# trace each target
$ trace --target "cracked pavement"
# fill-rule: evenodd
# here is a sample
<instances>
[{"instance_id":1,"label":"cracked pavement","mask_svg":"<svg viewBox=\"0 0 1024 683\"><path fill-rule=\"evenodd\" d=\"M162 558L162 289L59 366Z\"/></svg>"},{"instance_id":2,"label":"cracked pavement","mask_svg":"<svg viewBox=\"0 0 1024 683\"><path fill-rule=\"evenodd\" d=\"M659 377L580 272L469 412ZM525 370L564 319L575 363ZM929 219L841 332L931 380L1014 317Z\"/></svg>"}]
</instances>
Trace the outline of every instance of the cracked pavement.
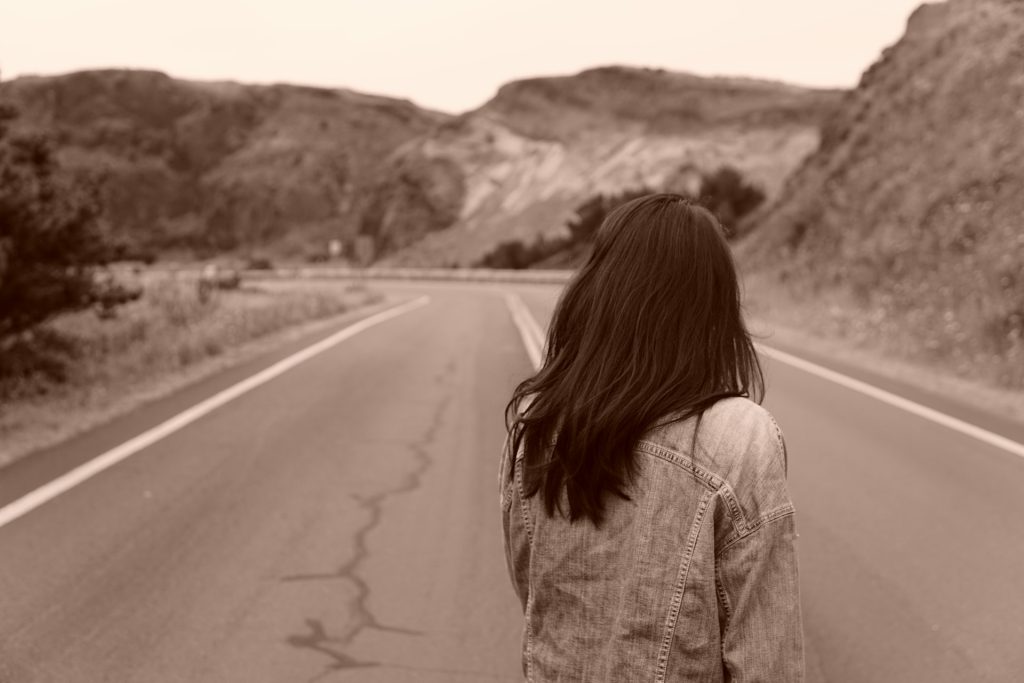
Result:
<instances>
[{"instance_id":1,"label":"cracked pavement","mask_svg":"<svg viewBox=\"0 0 1024 683\"><path fill-rule=\"evenodd\" d=\"M0 683L233 683L352 682L364 683L521 681L519 654L522 619L505 570L495 486L506 399L530 366L498 287L411 283L386 287L395 296L431 295L431 304L351 338L0 529ZM786 430L791 491L797 508L808 683L1016 681L1024 667L1024 530L1024 461L796 369L771 362L767 405ZM102 452L260 369L239 367L0 473L0 505L41 478ZM554 288L516 288L543 325L554 301ZM941 401L935 406L972 420L971 414ZM283 357L317 340L305 339L279 353ZM926 404L935 397L892 387Z\"/></svg>"},{"instance_id":2,"label":"cracked pavement","mask_svg":"<svg viewBox=\"0 0 1024 683\"><path fill-rule=\"evenodd\" d=\"M499 290L432 292L429 305L365 331L152 446L0 530L0 682L259 681L521 681L519 658L521 616L504 568L495 479L503 432L503 409L514 385L530 367ZM149 427L130 416L106 429L143 430Z\"/></svg>"}]
</instances>

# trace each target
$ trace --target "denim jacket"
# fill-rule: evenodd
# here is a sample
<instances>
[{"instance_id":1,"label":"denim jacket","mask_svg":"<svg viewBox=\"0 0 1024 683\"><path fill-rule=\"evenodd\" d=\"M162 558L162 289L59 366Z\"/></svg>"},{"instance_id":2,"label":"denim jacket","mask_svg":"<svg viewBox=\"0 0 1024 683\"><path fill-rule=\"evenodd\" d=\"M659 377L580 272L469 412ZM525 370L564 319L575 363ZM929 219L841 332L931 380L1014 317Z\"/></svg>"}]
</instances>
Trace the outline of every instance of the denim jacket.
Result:
<instances>
[{"instance_id":1,"label":"denim jacket","mask_svg":"<svg viewBox=\"0 0 1024 683\"><path fill-rule=\"evenodd\" d=\"M500 496L508 569L525 616L522 656L524 674L528 682L730 681L747 683L803 681L804 665L793 508L786 485L786 453L781 432L769 412L750 400L735 398L720 401L704 414L694 439L695 418L660 426L645 435L636 448L638 474L629 491L630 501L608 495L605 522L598 528L586 520L570 524L561 515L547 516L540 496L524 497L521 453L510 469L508 447L502 454Z\"/></svg>"}]
</instances>

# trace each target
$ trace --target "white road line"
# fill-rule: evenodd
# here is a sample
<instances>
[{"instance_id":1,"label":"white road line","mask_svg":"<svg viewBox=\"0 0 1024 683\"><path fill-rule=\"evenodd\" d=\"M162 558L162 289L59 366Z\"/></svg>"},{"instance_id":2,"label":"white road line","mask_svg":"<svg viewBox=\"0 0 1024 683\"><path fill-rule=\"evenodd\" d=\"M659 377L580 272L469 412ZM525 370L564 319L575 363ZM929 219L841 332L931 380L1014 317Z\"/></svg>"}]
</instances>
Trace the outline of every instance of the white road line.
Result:
<instances>
[{"instance_id":1,"label":"white road line","mask_svg":"<svg viewBox=\"0 0 1024 683\"><path fill-rule=\"evenodd\" d=\"M1024 458L1024 445L1008 438L848 376L759 343L758 348L764 355L885 403L1018 456ZM531 349L542 349L544 336L539 326L519 297L513 294L507 294L506 299L513 316L535 368L539 368L540 352Z\"/></svg>"},{"instance_id":2,"label":"white road line","mask_svg":"<svg viewBox=\"0 0 1024 683\"><path fill-rule=\"evenodd\" d=\"M1021 457L1024 457L1024 445L1000 435L861 381L792 355L763 345L758 345L760 352L769 357L830 381L963 434Z\"/></svg>"},{"instance_id":3,"label":"white road line","mask_svg":"<svg viewBox=\"0 0 1024 683\"><path fill-rule=\"evenodd\" d=\"M369 328L427 304L430 298L425 296L367 317L227 388L124 443L98 456L10 503L0 508L0 528L132 455L170 435L231 401L279 376L302 363Z\"/></svg>"},{"instance_id":4,"label":"white road line","mask_svg":"<svg viewBox=\"0 0 1024 683\"><path fill-rule=\"evenodd\" d=\"M546 337L546 329L542 329L524 303L523 309L527 323L537 347L540 351L540 356L543 361L545 355Z\"/></svg>"},{"instance_id":5,"label":"white road line","mask_svg":"<svg viewBox=\"0 0 1024 683\"><path fill-rule=\"evenodd\" d=\"M531 363L535 370L540 368L542 361L543 335L536 321L526 308L518 294L507 292L505 298L507 306L519 332Z\"/></svg>"}]
</instances>

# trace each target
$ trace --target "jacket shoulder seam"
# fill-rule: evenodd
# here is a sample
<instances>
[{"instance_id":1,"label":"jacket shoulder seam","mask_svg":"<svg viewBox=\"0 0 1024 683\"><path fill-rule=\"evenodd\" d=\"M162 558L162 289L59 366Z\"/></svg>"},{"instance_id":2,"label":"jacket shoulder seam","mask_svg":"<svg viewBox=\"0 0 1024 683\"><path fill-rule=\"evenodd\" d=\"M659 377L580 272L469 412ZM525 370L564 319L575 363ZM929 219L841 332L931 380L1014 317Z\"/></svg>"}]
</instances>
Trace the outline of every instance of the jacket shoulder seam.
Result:
<instances>
[{"instance_id":1,"label":"jacket shoulder seam","mask_svg":"<svg viewBox=\"0 0 1024 683\"><path fill-rule=\"evenodd\" d=\"M752 535L771 522L795 514L795 509L791 502L763 514L756 520L754 524L748 526L746 530L727 542L724 546L715 553L716 559L720 557L739 542Z\"/></svg>"},{"instance_id":2,"label":"jacket shoulder seam","mask_svg":"<svg viewBox=\"0 0 1024 683\"><path fill-rule=\"evenodd\" d=\"M711 491L717 491L728 484L723 478L698 464L690 457L686 456L679 452L648 440L641 440L638 444L638 449L673 465L686 472ZM703 451L703 446L697 445Z\"/></svg>"},{"instance_id":3,"label":"jacket shoulder seam","mask_svg":"<svg viewBox=\"0 0 1024 683\"><path fill-rule=\"evenodd\" d=\"M641 440L638 447L641 451L665 461L686 472L708 490L721 495L729 511L733 528L739 533L750 528L736 494L729 482L722 477L701 466L688 457L674 450L647 440ZM702 446L697 446L706 454Z\"/></svg>"}]
</instances>

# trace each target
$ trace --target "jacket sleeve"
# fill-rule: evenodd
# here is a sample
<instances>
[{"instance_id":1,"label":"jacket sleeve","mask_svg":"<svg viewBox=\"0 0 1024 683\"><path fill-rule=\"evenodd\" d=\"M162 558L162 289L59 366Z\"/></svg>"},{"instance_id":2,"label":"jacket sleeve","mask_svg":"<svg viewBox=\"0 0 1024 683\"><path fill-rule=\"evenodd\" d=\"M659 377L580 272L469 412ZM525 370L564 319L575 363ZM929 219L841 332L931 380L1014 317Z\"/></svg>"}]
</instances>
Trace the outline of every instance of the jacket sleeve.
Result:
<instances>
[{"instance_id":1,"label":"jacket sleeve","mask_svg":"<svg viewBox=\"0 0 1024 683\"><path fill-rule=\"evenodd\" d=\"M510 442L506 441L501 460L500 487L500 500L502 515L502 525L505 555L508 574L525 613L528 595L529 531L518 493L518 487L515 475L510 472L514 456L510 451Z\"/></svg>"},{"instance_id":2,"label":"jacket sleeve","mask_svg":"<svg viewBox=\"0 0 1024 683\"><path fill-rule=\"evenodd\" d=\"M786 683L804 680L804 656L795 537L794 515L790 507L770 516L756 529L731 543L721 551L716 562L716 576L721 607L724 617L722 624L722 651L725 680L737 683L753 683L757 682Z\"/></svg>"}]
</instances>

